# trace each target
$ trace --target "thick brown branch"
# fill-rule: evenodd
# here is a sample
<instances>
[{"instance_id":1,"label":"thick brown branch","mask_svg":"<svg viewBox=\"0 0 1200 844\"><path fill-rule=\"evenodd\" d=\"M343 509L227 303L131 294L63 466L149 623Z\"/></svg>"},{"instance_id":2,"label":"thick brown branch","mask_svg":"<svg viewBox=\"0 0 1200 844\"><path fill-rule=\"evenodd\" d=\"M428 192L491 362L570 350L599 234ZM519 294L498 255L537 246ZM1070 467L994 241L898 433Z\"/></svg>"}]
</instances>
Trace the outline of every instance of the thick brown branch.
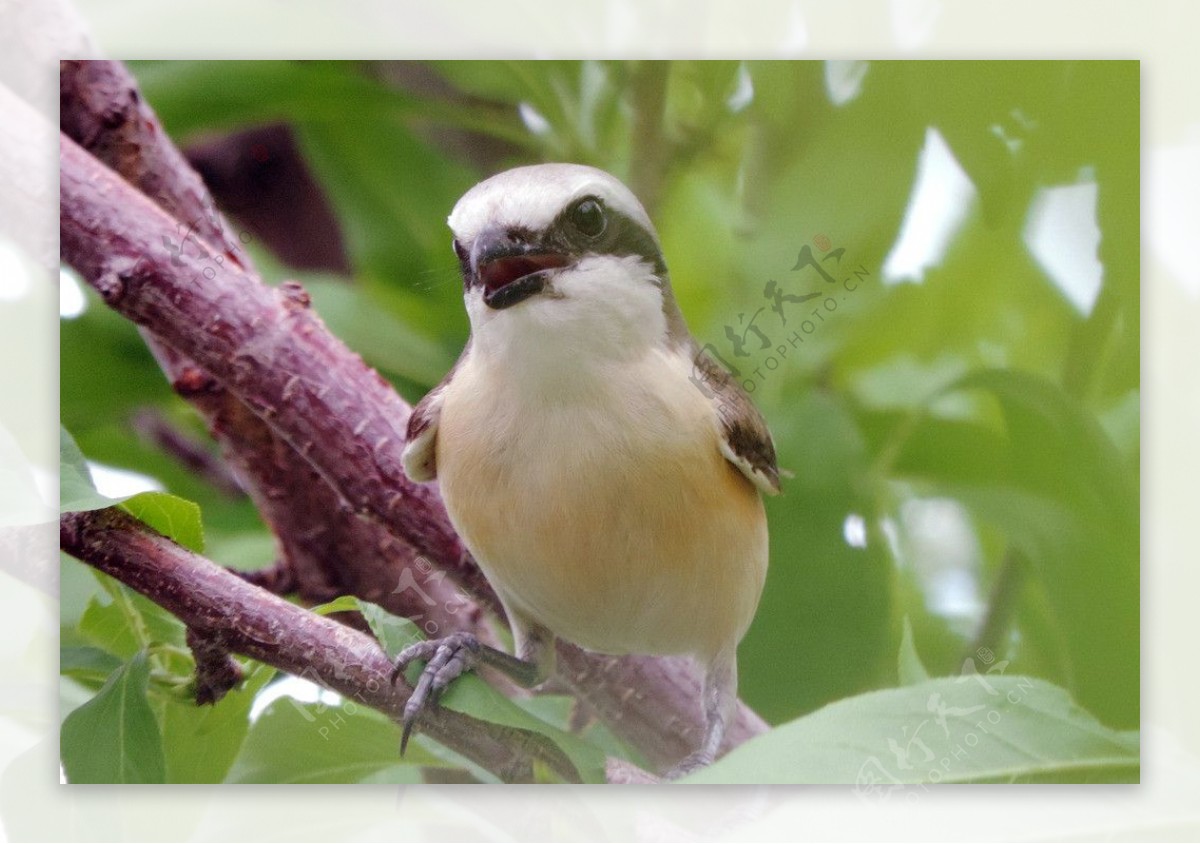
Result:
<instances>
[{"instance_id":1,"label":"thick brown branch","mask_svg":"<svg viewBox=\"0 0 1200 844\"><path fill-rule=\"evenodd\" d=\"M392 612L416 619L429 632L471 628L486 637L486 629L478 628L480 609L415 559L416 551L380 526L358 518L348 511L337 492L324 483L305 460L211 375L144 328L141 333L173 385L203 417L225 453L226 462L239 470L260 513L280 542L282 556L302 597L317 602L348 592L382 604ZM251 273L251 264L200 180L171 141L125 67L114 61L63 61L60 72L60 109L63 131L176 219L176 235L163 242L169 251L180 252L201 241Z\"/></svg>"},{"instance_id":2,"label":"thick brown branch","mask_svg":"<svg viewBox=\"0 0 1200 844\"><path fill-rule=\"evenodd\" d=\"M330 333L308 307L308 297L295 283L272 289L253 282L200 241L177 253L164 246L164 237L174 224L173 218L63 136L60 178L62 209L60 228L63 259L75 267L112 307L200 365L253 410L361 514L369 514L394 527L421 552L446 564L479 597L492 592L473 565L446 517L435 489L410 483L399 462L409 408L388 384Z\"/></svg>"},{"instance_id":3,"label":"thick brown branch","mask_svg":"<svg viewBox=\"0 0 1200 844\"><path fill-rule=\"evenodd\" d=\"M228 400L228 393L189 396L208 418L229 462L244 476L256 479L250 492L260 513L275 533L300 595L311 601L324 601L341 594L352 594L381 605L396 614L411 618L430 636L458 630L472 631L487 638L479 606L382 524L357 517L315 470L240 402Z\"/></svg>"},{"instance_id":4,"label":"thick brown branch","mask_svg":"<svg viewBox=\"0 0 1200 844\"><path fill-rule=\"evenodd\" d=\"M228 259L243 268L251 267L241 244L226 225L198 174L189 166L179 149L169 141L151 108L144 102L130 73L119 61L64 60L60 64L60 130L135 186L179 222L172 241L199 240L209 244L224 260Z\"/></svg>"},{"instance_id":5,"label":"thick brown branch","mask_svg":"<svg viewBox=\"0 0 1200 844\"><path fill-rule=\"evenodd\" d=\"M372 637L296 606L246 582L226 570L160 536L118 509L66 514L60 521L60 543L64 551L128 585L177 616L194 632L188 639L210 653L228 651L251 657L287 672L312 679L350 699L399 719L411 690L402 680L395 685L390 682L391 662ZM478 720L445 708L436 708L422 717L422 731L504 780L529 782L533 779L535 760L543 763L567 780L579 776L570 760L551 742L523 731Z\"/></svg>"}]
</instances>

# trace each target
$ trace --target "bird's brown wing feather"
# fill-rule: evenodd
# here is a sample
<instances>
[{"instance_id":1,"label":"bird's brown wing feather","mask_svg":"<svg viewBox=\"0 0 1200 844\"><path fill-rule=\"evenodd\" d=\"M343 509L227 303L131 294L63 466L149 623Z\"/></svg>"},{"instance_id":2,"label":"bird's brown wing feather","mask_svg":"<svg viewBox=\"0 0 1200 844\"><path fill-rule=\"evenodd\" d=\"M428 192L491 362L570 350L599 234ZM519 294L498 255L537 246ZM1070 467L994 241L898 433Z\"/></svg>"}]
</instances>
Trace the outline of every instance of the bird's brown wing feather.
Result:
<instances>
[{"instance_id":1,"label":"bird's brown wing feather","mask_svg":"<svg viewBox=\"0 0 1200 844\"><path fill-rule=\"evenodd\" d=\"M712 404L721 440L721 450L727 460L737 468L757 487L766 494L777 494L780 490L780 475L773 441L764 419L747 394L732 376L703 349L693 348L692 353L692 380Z\"/></svg>"},{"instance_id":2,"label":"bird's brown wing feather","mask_svg":"<svg viewBox=\"0 0 1200 844\"><path fill-rule=\"evenodd\" d=\"M423 397L413 409L407 424L406 443L402 457L405 472L411 480L418 482L432 481L437 477L436 454L436 443L445 389L470 350L469 340L457 361L438 384Z\"/></svg>"}]
</instances>

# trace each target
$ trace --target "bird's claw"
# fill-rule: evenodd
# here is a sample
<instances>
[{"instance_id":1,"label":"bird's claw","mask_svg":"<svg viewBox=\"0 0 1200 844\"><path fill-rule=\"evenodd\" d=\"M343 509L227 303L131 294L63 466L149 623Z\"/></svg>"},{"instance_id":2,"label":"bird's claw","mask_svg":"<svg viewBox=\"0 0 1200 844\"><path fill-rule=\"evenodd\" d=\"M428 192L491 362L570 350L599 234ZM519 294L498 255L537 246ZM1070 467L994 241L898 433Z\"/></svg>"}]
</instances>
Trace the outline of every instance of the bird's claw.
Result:
<instances>
[{"instance_id":1,"label":"bird's claw","mask_svg":"<svg viewBox=\"0 0 1200 844\"><path fill-rule=\"evenodd\" d=\"M671 781L681 779L711 764L714 760L714 755L706 750L699 750L690 754L679 762L669 771L664 776L664 780Z\"/></svg>"},{"instance_id":2,"label":"bird's claw","mask_svg":"<svg viewBox=\"0 0 1200 844\"><path fill-rule=\"evenodd\" d=\"M473 634L458 632L440 639L418 642L405 648L397 657L390 681L394 684L410 663L422 659L426 664L405 707L402 720L401 755L405 752L409 738L419 717L429 705L435 702L442 691L456 678L474 666L482 646Z\"/></svg>"}]
</instances>

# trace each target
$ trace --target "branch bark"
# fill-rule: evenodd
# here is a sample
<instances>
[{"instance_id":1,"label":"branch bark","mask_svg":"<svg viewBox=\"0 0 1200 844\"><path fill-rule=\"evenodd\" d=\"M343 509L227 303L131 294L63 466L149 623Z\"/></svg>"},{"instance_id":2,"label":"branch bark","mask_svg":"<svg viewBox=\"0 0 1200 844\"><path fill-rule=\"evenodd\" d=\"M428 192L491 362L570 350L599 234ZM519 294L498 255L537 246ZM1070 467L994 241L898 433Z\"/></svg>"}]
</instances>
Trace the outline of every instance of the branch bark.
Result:
<instances>
[{"instance_id":1,"label":"branch bark","mask_svg":"<svg viewBox=\"0 0 1200 844\"><path fill-rule=\"evenodd\" d=\"M471 630L487 640L491 632L481 624L482 609L447 582L433 575L411 546L377 524L356 517L304 459L203 368L142 327L142 335L175 389L202 415L228 463L238 469L259 512L277 538L284 577L307 601L322 602L339 594L352 593L385 606L394 613L417 619L429 633L460 629ZM63 131L176 219L176 231L167 248L180 252L201 241L252 275L253 267L239 237L235 238L198 175L188 165L138 91L134 79L119 61L62 61L60 72L60 112ZM401 585L416 584L416 589L400 589Z\"/></svg>"},{"instance_id":2,"label":"branch bark","mask_svg":"<svg viewBox=\"0 0 1200 844\"><path fill-rule=\"evenodd\" d=\"M285 557L314 561L307 583L300 566L301 591L340 588L381 603L393 612L409 615L415 608L397 606L413 596L398 589L425 560L449 574L479 605L497 610L494 594L450 527L435 487L410 484L398 461L409 408L380 378L330 334L307 308L307 298L297 284L266 289L242 261L225 260L229 238L218 229L169 249L163 238L179 239L179 219L205 207L206 196L189 189L186 179L146 180L144 160L129 149L170 143L141 99L120 93L133 84L119 64L97 63L126 82L105 82L109 95L136 108L136 116L110 120L127 146L103 141L105 98L64 93L63 114L82 109L92 117L71 117L73 130L118 164L133 183L158 185L158 206L64 138L62 153L62 254L114 308L148 330L177 389L205 415L231 463L252 483L250 492L285 547ZM657 765L670 765L694 747L702 730L699 672L686 660L637 657L607 658L559 644L559 676L619 735ZM742 705L726 739L729 747L765 729L765 723ZM186 167L181 159L155 150L150 155L160 168ZM64 91L88 87L77 74Z\"/></svg>"},{"instance_id":3,"label":"branch bark","mask_svg":"<svg viewBox=\"0 0 1200 844\"><path fill-rule=\"evenodd\" d=\"M344 696L399 720L411 690L402 678L391 684L392 663L373 637L308 611L241 580L236 575L170 541L116 508L67 514L60 520L60 542L63 550L135 589L179 618L189 627L189 641L208 650L210 663L217 659L212 650L237 652L293 674L314 679ZM422 730L431 737L508 782L533 782L535 760L544 763L567 781L579 778L573 764L554 743L530 732L475 719L449 709L435 708L422 717ZM627 766L614 766L614 770L628 770Z\"/></svg>"}]
</instances>

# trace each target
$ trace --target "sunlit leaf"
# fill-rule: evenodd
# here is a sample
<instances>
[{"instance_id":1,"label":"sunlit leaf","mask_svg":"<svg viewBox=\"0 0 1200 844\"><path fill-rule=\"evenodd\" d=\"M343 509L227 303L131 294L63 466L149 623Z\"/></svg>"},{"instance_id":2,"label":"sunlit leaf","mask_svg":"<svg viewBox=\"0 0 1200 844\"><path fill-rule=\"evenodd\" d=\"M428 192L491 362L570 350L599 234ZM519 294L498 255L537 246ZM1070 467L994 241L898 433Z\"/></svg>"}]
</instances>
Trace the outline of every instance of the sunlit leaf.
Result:
<instances>
[{"instance_id":1,"label":"sunlit leaf","mask_svg":"<svg viewBox=\"0 0 1200 844\"><path fill-rule=\"evenodd\" d=\"M204 551L203 529L199 505L169 493L152 491L138 494L127 499L121 504L122 508L160 533L185 547L197 552Z\"/></svg>"},{"instance_id":2,"label":"sunlit leaf","mask_svg":"<svg viewBox=\"0 0 1200 844\"><path fill-rule=\"evenodd\" d=\"M976 672L858 696L837 702L741 745L713 765L687 778L688 783L767 783L852 784L865 795L883 796L899 785L950 782L1135 782L1139 780L1139 746L1137 734L1109 730L1073 703L1065 691L1046 682L1029 678Z\"/></svg>"}]
</instances>

